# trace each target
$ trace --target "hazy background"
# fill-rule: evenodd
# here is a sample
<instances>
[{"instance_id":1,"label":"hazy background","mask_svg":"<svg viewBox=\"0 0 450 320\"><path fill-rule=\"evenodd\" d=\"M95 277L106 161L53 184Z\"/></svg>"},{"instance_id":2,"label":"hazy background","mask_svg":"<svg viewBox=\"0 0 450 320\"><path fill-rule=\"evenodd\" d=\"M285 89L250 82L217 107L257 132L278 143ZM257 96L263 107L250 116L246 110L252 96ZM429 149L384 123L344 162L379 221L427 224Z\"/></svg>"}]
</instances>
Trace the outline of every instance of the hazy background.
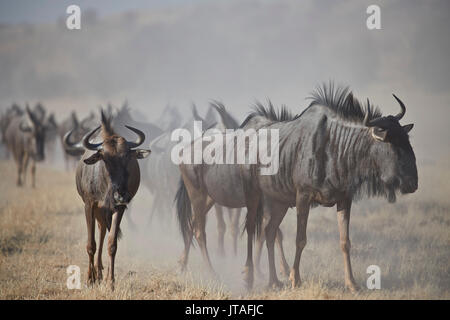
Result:
<instances>
[{"instance_id":1,"label":"hazy background","mask_svg":"<svg viewBox=\"0 0 450 320\"><path fill-rule=\"evenodd\" d=\"M210 99L219 99L241 122L255 101L271 98L275 105L287 104L293 112L301 112L308 104L306 98L318 84L331 80L351 87L360 99L368 97L387 114L398 113L399 107L391 94L396 93L408 107L402 124L415 123L411 138L418 161L419 192L401 197L392 205L381 199L363 200L353 207L351 230L353 266L358 283L365 286L367 266L374 264L381 266L383 291L366 290L356 298L449 298L450 231L450 149L448 141L450 126L448 112L450 104L450 1L337 1L297 0L293 1L243 0L238 1L162 0L143 1L94 0L0 0L0 111L15 102L22 106L40 101L62 121L74 109L82 116L110 102L119 108L126 99L130 107L143 112L150 121L155 121L167 104L176 105L187 116L194 101L204 116ZM65 172L52 163L37 167L37 189L12 187L16 172L13 161L0 161L0 285L0 298L141 298L205 299L201 285L207 278L199 248L191 250L189 268L195 285L189 285L174 276L183 244L173 212L163 212L167 224L154 220L149 224L149 208L156 199L142 184L123 221L124 239L120 242L117 261L118 288L114 293L99 287L92 290L66 290L66 265L81 265L84 278L87 268L85 221L81 201L76 193L73 172ZM263 293L255 298L325 298L355 299L353 295L343 292L342 257L334 208L316 208L308 221L308 244L302 256L301 272L307 284L299 290ZM243 290L241 271L245 261L246 235L239 240L238 256L233 259L229 223L226 235L227 259L218 257L216 219L210 212L207 233L212 262L221 278L220 285L237 297ZM296 214L291 210L282 223L287 261L292 264L295 250ZM68 30L65 23L67 6L72 4L82 7L81 30ZM366 8L372 4L380 5L382 30L368 30ZM264 249L262 259L264 276L257 278L259 289L267 282L267 260ZM131 228L130 217L135 221L136 229Z\"/></svg>"},{"instance_id":2,"label":"hazy background","mask_svg":"<svg viewBox=\"0 0 450 320\"><path fill-rule=\"evenodd\" d=\"M0 2L0 107L5 108L16 102L21 104L41 101L61 119L73 108L85 113L109 102L119 106L126 98L131 106L145 112L150 119L156 118L168 103L187 110L194 101L204 113L210 99L220 99L241 121L255 100L270 98L277 105L286 104L297 113L307 106L306 97L317 84L330 79L352 87L356 96L362 99L368 97L386 113L398 112L398 106L390 93L396 93L409 107L403 123L415 122L412 140L419 161L431 161L449 153L448 138L450 131L447 111L450 103L450 36L450 3L446 1L299 1L200 1L196 0L148 1L81 1L22 0ZM81 30L68 30L65 25L66 9L72 3L82 7ZM366 7L374 3L381 7L381 30L367 30L366 25Z\"/></svg>"}]
</instances>

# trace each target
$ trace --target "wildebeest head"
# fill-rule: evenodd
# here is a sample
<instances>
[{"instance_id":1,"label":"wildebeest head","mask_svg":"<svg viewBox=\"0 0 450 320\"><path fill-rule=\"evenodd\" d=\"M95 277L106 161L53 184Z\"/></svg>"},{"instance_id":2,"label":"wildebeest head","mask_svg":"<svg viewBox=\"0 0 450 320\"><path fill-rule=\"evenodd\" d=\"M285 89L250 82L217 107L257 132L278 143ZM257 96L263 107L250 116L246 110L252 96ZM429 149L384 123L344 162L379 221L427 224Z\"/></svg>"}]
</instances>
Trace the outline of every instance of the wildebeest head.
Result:
<instances>
[{"instance_id":1,"label":"wildebeest head","mask_svg":"<svg viewBox=\"0 0 450 320\"><path fill-rule=\"evenodd\" d=\"M83 145L85 149L97 151L89 157L83 160L86 165L93 165L99 161L103 161L107 172L108 186L108 190L106 197L110 199L105 202L111 202L116 206L124 205L128 204L132 197L129 192L129 185L131 177L129 177L130 171L135 164L136 159L142 159L146 157L150 154L150 150L136 148L144 142L145 138L145 134L141 131L129 126L125 126L130 130L137 134L138 138L135 142L131 142L127 141L122 137L114 133L111 123L111 118L107 119L102 111L102 125L89 132L83 139ZM90 140L94 133L101 129L102 142L93 144Z\"/></svg>"},{"instance_id":2,"label":"wildebeest head","mask_svg":"<svg viewBox=\"0 0 450 320\"><path fill-rule=\"evenodd\" d=\"M21 131L29 134L30 140L30 156L34 158L36 161L40 161L44 160L45 156L44 149L45 138L47 127L27 106L26 109L26 119L20 123L20 127L19 127Z\"/></svg>"},{"instance_id":3,"label":"wildebeest head","mask_svg":"<svg viewBox=\"0 0 450 320\"><path fill-rule=\"evenodd\" d=\"M372 137L375 141L370 148L370 152L380 170L381 175L381 179L387 190L390 202L395 200L395 190L399 190L403 193L412 193L417 190L418 184L418 179L415 155L411 146L408 134L414 126L410 124L402 126L399 122L406 113L406 108L402 101L394 95L394 97L400 105L401 109L400 113L394 116L390 115L389 116L376 118L369 121L367 116L370 114L369 103L368 104L368 111L365 118L364 123L369 129Z\"/></svg>"}]
</instances>

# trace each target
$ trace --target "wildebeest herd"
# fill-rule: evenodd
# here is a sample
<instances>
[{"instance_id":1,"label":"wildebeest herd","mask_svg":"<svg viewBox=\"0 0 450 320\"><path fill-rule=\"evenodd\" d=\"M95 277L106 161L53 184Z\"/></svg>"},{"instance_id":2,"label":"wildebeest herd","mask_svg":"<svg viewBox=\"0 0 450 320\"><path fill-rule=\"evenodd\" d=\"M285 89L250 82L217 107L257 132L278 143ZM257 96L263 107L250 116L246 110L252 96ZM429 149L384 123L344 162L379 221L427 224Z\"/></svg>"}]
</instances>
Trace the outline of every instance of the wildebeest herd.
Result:
<instances>
[{"instance_id":1,"label":"wildebeest herd","mask_svg":"<svg viewBox=\"0 0 450 320\"><path fill-rule=\"evenodd\" d=\"M336 207L345 271L345 286L352 291L358 290L351 269L349 227L351 203L364 197L382 196L394 203L397 195L415 192L419 186L415 155L407 135L414 125L399 125L406 111L404 103L394 95L400 107L399 114L385 116L367 100L365 104L356 99L348 88L335 86L331 83L317 88L312 94L309 106L295 117L284 105L278 112L269 101L267 106L257 103L253 110L241 124L230 114L220 102L212 102L206 116L202 119L194 106L190 117L185 123L175 107L167 107L160 118L153 124L143 118L138 121L133 118L127 105L117 110L110 106L98 114L92 113L80 121L74 112L65 120L58 124L53 114L49 115L41 104L23 109L16 104L2 113L0 120L2 142L17 165L17 185L22 186L25 182L27 167L31 163L32 187L36 185L36 162L44 160L46 152L50 154L59 140L63 147L67 169L73 168L72 162L76 161L76 188L84 203L88 238L86 249L89 257L88 280L90 284L102 280L102 249L105 236L108 229L108 252L110 260L107 279L114 289L114 266L122 216L138 189L141 182L153 195L153 202L148 204L149 223L156 219L169 224L167 217L176 214L185 248L180 260L181 269L186 270L190 248L195 238L209 271L215 274L207 249L205 225L207 214L214 205L218 223L219 251L223 253L225 225L223 214L228 211L232 222L233 248L236 253L241 209L246 208L247 255L244 278L248 289L252 288L254 280L253 244L256 238L256 267L258 271L262 245L266 241L269 265L269 287L282 286L277 276L274 258L275 241L280 251L282 270L289 278L293 287L301 285L299 267L302 252L306 244L306 228L310 209L317 206ZM175 164L171 156L173 148L179 142L172 139L172 131L180 127L192 131L196 121L202 122L202 128L216 128L216 135L227 135L231 131L252 129L255 135L264 129L278 132L277 150L278 170L273 174L267 175L259 174L265 166L258 157L252 163L187 163ZM290 271L284 255L280 225L287 211L291 206L297 209L297 231L294 264ZM212 139L204 139L206 132L183 146L183 150L192 148L200 139L201 150L207 150ZM243 143L224 150L224 154L250 153L249 144ZM99 241L97 258L94 262L96 250L95 221L98 225ZM145 140L149 148L140 149Z\"/></svg>"}]
</instances>

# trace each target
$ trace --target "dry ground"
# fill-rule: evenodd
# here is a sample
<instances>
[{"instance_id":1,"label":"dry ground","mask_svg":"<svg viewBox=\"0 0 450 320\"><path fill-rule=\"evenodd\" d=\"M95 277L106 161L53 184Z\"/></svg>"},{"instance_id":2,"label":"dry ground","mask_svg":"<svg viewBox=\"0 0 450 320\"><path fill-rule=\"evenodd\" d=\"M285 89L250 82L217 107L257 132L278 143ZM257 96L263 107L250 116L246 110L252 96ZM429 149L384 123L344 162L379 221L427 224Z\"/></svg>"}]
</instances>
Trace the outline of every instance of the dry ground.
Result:
<instances>
[{"instance_id":1,"label":"dry ground","mask_svg":"<svg viewBox=\"0 0 450 320\"><path fill-rule=\"evenodd\" d=\"M343 289L343 263L338 241L338 229L334 209L317 208L312 210L308 226L308 243L303 254L301 267L302 287L294 290L290 288L287 279L285 288L280 290L266 290L267 273L256 280L256 289L250 293L244 292L241 272L244 262L245 236L240 239L238 257L230 255L224 258L216 255L215 220L212 214L208 226L208 244L220 279L211 279L204 275L202 261L197 248L191 254L188 275L178 275L176 263L182 248L182 241L172 216L163 225L154 219L151 226L147 226L147 209L152 199L142 187L129 211L138 227L132 229L127 219L123 220L124 237L119 243L117 259L117 289L112 293L105 284L89 288L83 285L82 290L68 290L66 268L70 265L80 265L84 284L87 266L85 219L81 201L76 193L73 174L42 166L38 168L38 186L35 190L28 186L20 189L15 186L15 166L10 162L0 161L0 299L273 299L450 299L450 164L448 159L430 166L419 166L419 189L417 193L400 198L396 204L390 205L384 200L361 201L353 207L351 220L352 260L356 280L362 288L356 296ZM293 263L295 231L295 214L289 211L282 225L285 236L286 253L289 263ZM381 268L381 290L368 290L365 286L367 277L366 268L374 264ZM263 255L263 270L267 270L266 255ZM231 237L227 234L227 249L229 254ZM106 252L103 264L108 265Z\"/></svg>"}]
</instances>

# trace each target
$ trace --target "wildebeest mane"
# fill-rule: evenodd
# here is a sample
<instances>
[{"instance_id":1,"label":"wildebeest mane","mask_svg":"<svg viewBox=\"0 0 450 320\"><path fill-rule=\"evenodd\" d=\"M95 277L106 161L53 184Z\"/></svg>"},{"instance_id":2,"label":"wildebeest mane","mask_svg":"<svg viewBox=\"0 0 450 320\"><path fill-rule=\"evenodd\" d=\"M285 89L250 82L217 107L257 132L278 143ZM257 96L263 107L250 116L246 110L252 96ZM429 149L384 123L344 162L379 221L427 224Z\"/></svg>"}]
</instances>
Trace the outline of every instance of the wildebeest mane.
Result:
<instances>
[{"instance_id":1,"label":"wildebeest mane","mask_svg":"<svg viewBox=\"0 0 450 320\"><path fill-rule=\"evenodd\" d=\"M374 107L369 101L364 105L357 99L353 95L352 91L350 91L349 87L339 86L335 86L331 80L328 84L324 83L313 91L308 99L312 100L305 112L310 107L316 105L321 105L327 107L336 113L340 117L345 120L362 123L369 106L370 106L369 120L381 117L382 114L378 107Z\"/></svg>"},{"instance_id":2,"label":"wildebeest mane","mask_svg":"<svg viewBox=\"0 0 450 320\"><path fill-rule=\"evenodd\" d=\"M274 122L283 122L295 120L299 115L294 116L289 110L286 105L282 105L278 111L278 113L270 100L268 100L266 108L261 102L257 101L253 107L253 110L247 117L240 126L241 129L246 126L249 121L253 118L257 116L261 116L265 118Z\"/></svg>"}]
</instances>

